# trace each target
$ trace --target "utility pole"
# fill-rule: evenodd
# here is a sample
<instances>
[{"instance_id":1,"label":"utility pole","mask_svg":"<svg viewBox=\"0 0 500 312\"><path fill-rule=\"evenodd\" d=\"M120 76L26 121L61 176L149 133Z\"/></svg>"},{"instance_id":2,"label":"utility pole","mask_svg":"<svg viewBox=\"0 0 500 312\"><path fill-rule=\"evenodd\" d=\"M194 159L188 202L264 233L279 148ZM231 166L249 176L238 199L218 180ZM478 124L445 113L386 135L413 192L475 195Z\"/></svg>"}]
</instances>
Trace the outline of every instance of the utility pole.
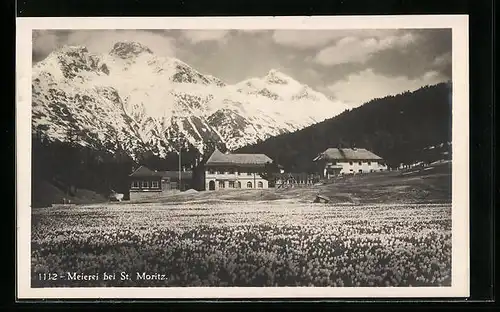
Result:
<instances>
[{"instance_id":1,"label":"utility pole","mask_svg":"<svg viewBox=\"0 0 500 312\"><path fill-rule=\"evenodd\" d=\"M178 156L179 162L179 189L181 192L182 179L182 175L181 166L182 168L181 155L182 146L183 145L179 144L179 151L178 149L179 158Z\"/></svg>"}]
</instances>

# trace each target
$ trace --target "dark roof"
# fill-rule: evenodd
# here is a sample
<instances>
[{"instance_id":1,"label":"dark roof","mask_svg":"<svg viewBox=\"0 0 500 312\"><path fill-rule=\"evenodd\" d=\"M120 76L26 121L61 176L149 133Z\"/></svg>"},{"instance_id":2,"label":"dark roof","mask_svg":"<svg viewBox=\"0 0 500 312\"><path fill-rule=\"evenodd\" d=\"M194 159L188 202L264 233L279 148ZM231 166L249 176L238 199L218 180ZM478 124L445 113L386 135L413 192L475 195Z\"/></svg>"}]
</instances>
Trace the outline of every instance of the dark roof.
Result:
<instances>
[{"instance_id":1,"label":"dark roof","mask_svg":"<svg viewBox=\"0 0 500 312\"><path fill-rule=\"evenodd\" d=\"M138 168L131 174L128 176L133 177L161 177L159 178L167 177L175 179L179 177L179 171L162 171L152 170L143 165ZM183 171L180 176L184 179L188 179L192 178L192 171Z\"/></svg>"},{"instance_id":2,"label":"dark roof","mask_svg":"<svg viewBox=\"0 0 500 312\"><path fill-rule=\"evenodd\" d=\"M363 148L354 148L356 149L348 148L329 148L319 155L314 159L315 161L320 159L331 160L382 160L382 158L371 152Z\"/></svg>"},{"instance_id":3,"label":"dark roof","mask_svg":"<svg viewBox=\"0 0 500 312\"><path fill-rule=\"evenodd\" d=\"M216 149L212 154L207 161L206 165L226 165L249 166L263 166L267 163L272 163L272 159L270 159L267 155L263 154L225 154Z\"/></svg>"}]
</instances>

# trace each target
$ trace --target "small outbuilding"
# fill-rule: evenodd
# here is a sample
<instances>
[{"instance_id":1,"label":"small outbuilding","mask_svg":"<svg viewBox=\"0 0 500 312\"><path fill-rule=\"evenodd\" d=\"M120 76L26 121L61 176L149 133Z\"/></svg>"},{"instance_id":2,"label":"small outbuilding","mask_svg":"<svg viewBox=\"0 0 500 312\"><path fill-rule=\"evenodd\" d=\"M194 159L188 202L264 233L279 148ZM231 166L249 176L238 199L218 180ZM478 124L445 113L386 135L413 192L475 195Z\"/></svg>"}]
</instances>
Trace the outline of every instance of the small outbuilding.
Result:
<instances>
[{"instance_id":1,"label":"small outbuilding","mask_svg":"<svg viewBox=\"0 0 500 312\"><path fill-rule=\"evenodd\" d=\"M176 191L184 191L191 188L193 176L192 171L165 171L151 170L145 166L141 166L129 175L130 181L130 200L138 199L159 197L170 194Z\"/></svg>"}]
</instances>

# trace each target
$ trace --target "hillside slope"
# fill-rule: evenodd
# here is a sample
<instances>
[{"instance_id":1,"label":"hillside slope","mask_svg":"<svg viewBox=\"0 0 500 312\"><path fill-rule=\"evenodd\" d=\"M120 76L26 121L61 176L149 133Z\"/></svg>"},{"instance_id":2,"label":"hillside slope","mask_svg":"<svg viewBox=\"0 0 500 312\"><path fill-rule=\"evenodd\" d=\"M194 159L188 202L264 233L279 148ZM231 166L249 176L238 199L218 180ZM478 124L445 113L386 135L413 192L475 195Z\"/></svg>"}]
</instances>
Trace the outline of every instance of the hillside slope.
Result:
<instances>
[{"instance_id":1,"label":"hillside slope","mask_svg":"<svg viewBox=\"0 0 500 312\"><path fill-rule=\"evenodd\" d=\"M58 187L49 181L37 179L34 183L37 186L33 188L31 200L31 208L49 207L53 204L63 204L65 199L68 203L78 204L101 203L108 200L106 197L93 191L85 189L78 189L75 193L71 194L62 188Z\"/></svg>"}]
</instances>

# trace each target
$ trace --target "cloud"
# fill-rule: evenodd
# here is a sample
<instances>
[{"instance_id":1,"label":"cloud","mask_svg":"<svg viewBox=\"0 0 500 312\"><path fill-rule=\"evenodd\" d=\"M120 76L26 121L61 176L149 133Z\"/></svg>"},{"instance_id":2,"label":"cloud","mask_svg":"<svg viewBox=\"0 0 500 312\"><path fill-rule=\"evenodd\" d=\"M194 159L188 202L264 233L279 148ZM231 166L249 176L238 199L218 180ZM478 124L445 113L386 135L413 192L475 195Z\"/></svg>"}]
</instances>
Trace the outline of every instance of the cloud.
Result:
<instances>
[{"instance_id":1,"label":"cloud","mask_svg":"<svg viewBox=\"0 0 500 312\"><path fill-rule=\"evenodd\" d=\"M436 71L429 71L420 77L413 79L403 76L399 76L389 77L377 74L370 67L360 72L350 75L346 78L328 86L329 91L341 100L350 103L354 106L358 106L375 98L381 98L390 95L395 95L407 91L414 91L425 85L433 85L438 83L447 81L448 79L440 73Z\"/></svg>"},{"instance_id":2,"label":"cloud","mask_svg":"<svg viewBox=\"0 0 500 312\"><path fill-rule=\"evenodd\" d=\"M452 56L451 52L447 52L443 54L436 57L433 62L433 65L437 67L441 67L446 66L452 63Z\"/></svg>"},{"instance_id":3,"label":"cloud","mask_svg":"<svg viewBox=\"0 0 500 312\"><path fill-rule=\"evenodd\" d=\"M187 40L193 44L196 44L202 42L208 41L225 42L228 38L229 30L183 30L182 33L182 37Z\"/></svg>"},{"instance_id":4,"label":"cloud","mask_svg":"<svg viewBox=\"0 0 500 312\"><path fill-rule=\"evenodd\" d=\"M337 30L275 30L272 37L275 43L286 46L301 49L306 49L322 47L334 41L345 37L366 38L384 38L400 31L396 29L370 29L358 30L360 29L350 30L346 29L342 30Z\"/></svg>"},{"instance_id":5,"label":"cloud","mask_svg":"<svg viewBox=\"0 0 500 312\"><path fill-rule=\"evenodd\" d=\"M147 31L135 30L81 30L77 31L64 32L58 31L41 31L33 35L33 54L44 57L52 51L65 45L70 45L85 46L91 53L109 53L116 42L123 41L133 41L138 42L150 48L156 54L162 56L174 56L176 51L175 43L174 39L161 34Z\"/></svg>"},{"instance_id":6,"label":"cloud","mask_svg":"<svg viewBox=\"0 0 500 312\"><path fill-rule=\"evenodd\" d=\"M311 68L307 68L304 71L303 70L304 74L310 77L315 78L320 78L320 75L315 69Z\"/></svg>"},{"instance_id":7,"label":"cloud","mask_svg":"<svg viewBox=\"0 0 500 312\"><path fill-rule=\"evenodd\" d=\"M116 42L125 41L131 41L140 43L150 48L155 54L163 56L171 56L175 55L175 39L160 34L147 31L123 30L104 30L102 31L79 31L71 33L67 38L67 44L72 45L85 45L89 51L96 53L108 53L112 48Z\"/></svg>"},{"instance_id":8,"label":"cloud","mask_svg":"<svg viewBox=\"0 0 500 312\"><path fill-rule=\"evenodd\" d=\"M376 53L390 49L405 48L418 40L417 36L411 33L406 33L399 35L393 35L381 38L376 38L374 37L361 39L361 38L351 36L342 38L333 45L326 47L314 56L314 61L319 64L328 66L349 63L364 63L372 57Z\"/></svg>"},{"instance_id":9,"label":"cloud","mask_svg":"<svg viewBox=\"0 0 500 312\"><path fill-rule=\"evenodd\" d=\"M274 32L272 37L275 43L282 45L301 49L305 49L312 48L325 45L335 39L337 36L334 32L324 31L320 31L316 32L300 30L278 30Z\"/></svg>"},{"instance_id":10,"label":"cloud","mask_svg":"<svg viewBox=\"0 0 500 312\"><path fill-rule=\"evenodd\" d=\"M34 30L32 38L32 47L34 54L39 55L46 55L61 46L59 42L59 38L54 32L45 30Z\"/></svg>"}]
</instances>

